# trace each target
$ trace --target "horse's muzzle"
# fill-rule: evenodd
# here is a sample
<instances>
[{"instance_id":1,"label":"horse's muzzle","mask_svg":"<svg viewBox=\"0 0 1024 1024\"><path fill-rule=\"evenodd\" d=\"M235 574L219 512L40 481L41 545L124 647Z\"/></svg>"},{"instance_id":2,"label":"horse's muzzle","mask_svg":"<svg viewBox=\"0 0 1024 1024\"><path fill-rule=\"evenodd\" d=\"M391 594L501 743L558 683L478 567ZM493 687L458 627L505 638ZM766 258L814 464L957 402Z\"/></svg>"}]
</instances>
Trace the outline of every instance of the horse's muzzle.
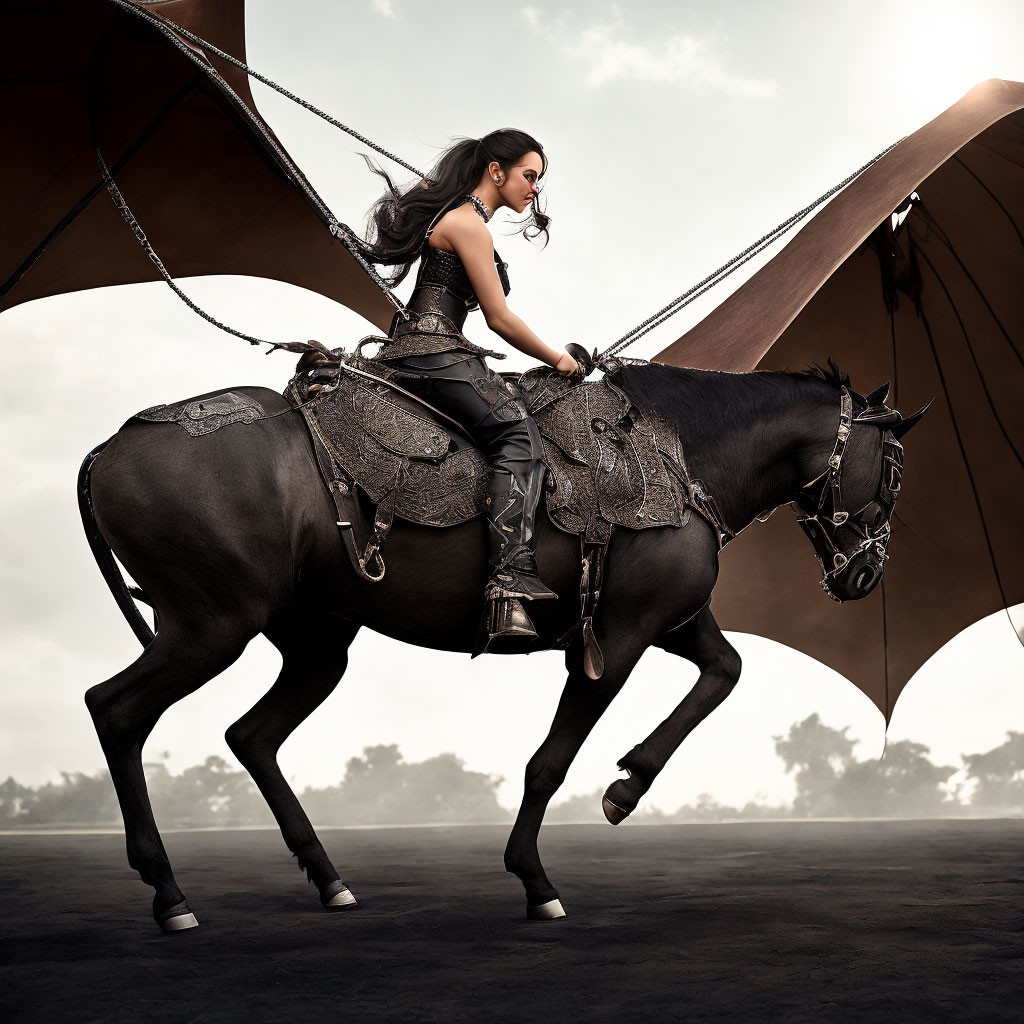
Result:
<instances>
[{"instance_id":1,"label":"horse's muzzle","mask_svg":"<svg viewBox=\"0 0 1024 1024\"><path fill-rule=\"evenodd\" d=\"M881 580L883 572L884 561L871 554L861 552L850 559L840 571L827 576L823 583L825 589L830 596L839 601L858 600L868 596Z\"/></svg>"}]
</instances>

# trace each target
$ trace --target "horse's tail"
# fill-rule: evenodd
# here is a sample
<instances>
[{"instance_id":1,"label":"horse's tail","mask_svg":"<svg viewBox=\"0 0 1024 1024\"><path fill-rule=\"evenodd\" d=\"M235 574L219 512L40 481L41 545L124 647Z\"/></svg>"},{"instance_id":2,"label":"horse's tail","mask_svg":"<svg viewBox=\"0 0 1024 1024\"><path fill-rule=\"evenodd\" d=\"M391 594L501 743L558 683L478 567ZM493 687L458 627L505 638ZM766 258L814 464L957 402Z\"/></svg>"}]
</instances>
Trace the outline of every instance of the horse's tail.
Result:
<instances>
[{"instance_id":1,"label":"horse's tail","mask_svg":"<svg viewBox=\"0 0 1024 1024\"><path fill-rule=\"evenodd\" d=\"M115 560L111 548L98 528L91 493L91 473L96 460L109 442L105 441L87 455L81 467L78 478L78 501L85 533L96 562L113 597L141 644L146 648L156 634L142 615L133 598L133 593L145 601L147 596L140 590L129 588Z\"/></svg>"}]
</instances>

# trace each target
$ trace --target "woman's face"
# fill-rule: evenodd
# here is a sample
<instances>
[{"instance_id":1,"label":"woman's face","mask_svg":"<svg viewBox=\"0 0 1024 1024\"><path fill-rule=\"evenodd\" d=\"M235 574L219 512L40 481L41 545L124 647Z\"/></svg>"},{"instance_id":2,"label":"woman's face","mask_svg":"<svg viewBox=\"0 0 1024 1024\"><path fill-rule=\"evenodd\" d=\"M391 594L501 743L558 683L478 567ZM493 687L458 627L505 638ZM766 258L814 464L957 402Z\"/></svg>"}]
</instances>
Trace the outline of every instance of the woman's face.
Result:
<instances>
[{"instance_id":1,"label":"woman's face","mask_svg":"<svg viewBox=\"0 0 1024 1024\"><path fill-rule=\"evenodd\" d=\"M504 169L505 179L498 189L500 195L505 204L520 213L524 212L532 201L533 197L540 189L539 180L543 166L542 158L537 152L531 151L513 165Z\"/></svg>"}]
</instances>

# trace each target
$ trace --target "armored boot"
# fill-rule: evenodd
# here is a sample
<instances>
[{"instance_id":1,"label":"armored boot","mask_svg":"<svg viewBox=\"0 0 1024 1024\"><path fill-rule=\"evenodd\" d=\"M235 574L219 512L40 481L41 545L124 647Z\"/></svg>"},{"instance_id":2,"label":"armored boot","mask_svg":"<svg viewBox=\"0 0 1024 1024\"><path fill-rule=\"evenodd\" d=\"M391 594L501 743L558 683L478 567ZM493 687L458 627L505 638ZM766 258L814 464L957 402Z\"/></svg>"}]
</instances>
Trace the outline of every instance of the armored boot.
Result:
<instances>
[{"instance_id":1,"label":"armored boot","mask_svg":"<svg viewBox=\"0 0 1024 1024\"><path fill-rule=\"evenodd\" d=\"M487 501L490 542L490 574L485 590L485 607L474 655L510 646L503 639L536 638L537 632L522 603L526 600L555 599L558 595L540 582L534 553L535 537L535 517L543 487L544 465L539 462L521 477L503 469L495 468L492 472Z\"/></svg>"}]
</instances>

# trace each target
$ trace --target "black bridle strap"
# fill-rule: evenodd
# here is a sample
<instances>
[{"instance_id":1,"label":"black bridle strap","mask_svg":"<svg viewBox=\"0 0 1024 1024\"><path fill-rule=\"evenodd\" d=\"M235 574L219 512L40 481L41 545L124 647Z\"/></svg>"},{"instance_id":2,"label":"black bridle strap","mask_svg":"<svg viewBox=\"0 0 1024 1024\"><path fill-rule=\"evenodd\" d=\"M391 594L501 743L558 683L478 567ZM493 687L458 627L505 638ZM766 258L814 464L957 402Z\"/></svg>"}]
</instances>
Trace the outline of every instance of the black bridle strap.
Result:
<instances>
[{"instance_id":1,"label":"black bridle strap","mask_svg":"<svg viewBox=\"0 0 1024 1024\"><path fill-rule=\"evenodd\" d=\"M821 474L802 488L800 492L813 496L815 486L821 488L816 505L816 514L820 514L824 507L826 495L830 495L832 500L831 507L832 514L828 516L834 525L841 525L848 517L848 513L842 509L841 484L841 470L853 424L853 405L851 393L844 385L841 390L840 403L840 415L836 438L833 450L828 460L828 468Z\"/></svg>"},{"instance_id":2,"label":"black bridle strap","mask_svg":"<svg viewBox=\"0 0 1024 1024\"><path fill-rule=\"evenodd\" d=\"M876 504L883 515L880 525L850 522L850 513L842 507L841 482L842 464L854 421L852 395L845 385L841 391L840 419L835 443L825 471L802 488L795 501L798 523L811 540L823 572L822 586L831 598L838 600L828 587L829 580L841 574L856 554L874 551L883 561L891 531L889 522L899 491L902 462L902 445L891 431L883 426L882 441L882 470L874 498L863 508ZM840 549L834 540L834 528L847 524L861 537L855 549L848 554ZM832 567L827 566L824 555L831 554ZM813 511L809 511L805 502L814 504Z\"/></svg>"}]
</instances>

